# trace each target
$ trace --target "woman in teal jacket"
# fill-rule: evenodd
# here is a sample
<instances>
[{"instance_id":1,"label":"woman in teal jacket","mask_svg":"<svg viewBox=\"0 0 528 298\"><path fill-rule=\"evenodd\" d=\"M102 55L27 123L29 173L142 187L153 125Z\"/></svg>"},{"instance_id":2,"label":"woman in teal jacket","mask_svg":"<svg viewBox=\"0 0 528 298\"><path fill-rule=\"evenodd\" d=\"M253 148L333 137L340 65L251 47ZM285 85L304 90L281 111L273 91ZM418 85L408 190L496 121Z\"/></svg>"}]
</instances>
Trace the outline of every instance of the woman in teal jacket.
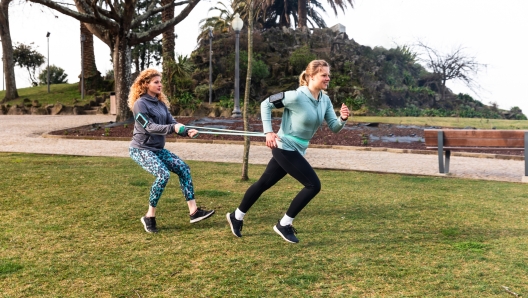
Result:
<instances>
[{"instance_id":1,"label":"woman in teal jacket","mask_svg":"<svg viewBox=\"0 0 528 298\"><path fill-rule=\"evenodd\" d=\"M241 237L244 216L261 195L265 191L274 185L288 173L305 186L294 198L284 216L272 229L288 242L293 243L298 243L292 223L297 214L317 195L321 188L320 180L311 166L304 157L307 148L311 139L324 120L330 129L335 133L339 132L344 126L349 116L349 111L346 105L342 104L340 111L340 117L336 116L330 98L323 92L328 86L330 79L330 73L329 64L323 60L315 60L310 62L299 78L300 87L296 90L275 94L264 100L261 104L261 115L263 123L263 129L266 134L266 145L272 149L272 157L260 179L247 190L238 208L233 213L227 213L226 217L232 232L236 237ZM271 111L275 108L284 108L280 129L277 133L273 132L271 122Z\"/></svg>"}]
</instances>

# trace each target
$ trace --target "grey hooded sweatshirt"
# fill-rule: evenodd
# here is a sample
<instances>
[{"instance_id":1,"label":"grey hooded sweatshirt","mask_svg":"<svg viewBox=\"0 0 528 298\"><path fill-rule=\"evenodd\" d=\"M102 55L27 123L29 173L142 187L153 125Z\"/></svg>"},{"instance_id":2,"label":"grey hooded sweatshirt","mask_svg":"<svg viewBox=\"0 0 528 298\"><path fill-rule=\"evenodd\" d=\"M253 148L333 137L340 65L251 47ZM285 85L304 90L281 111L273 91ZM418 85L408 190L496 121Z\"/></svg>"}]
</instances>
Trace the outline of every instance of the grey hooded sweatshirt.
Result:
<instances>
[{"instance_id":1,"label":"grey hooded sweatshirt","mask_svg":"<svg viewBox=\"0 0 528 298\"><path fill-rule=\"evenodd\" d=\"M164 103L158 100L158 99L147 94L143 94L135 103L133 108L134 118L135 120L139 112L148 120L148 124L144 127L137 121L135 121L132 142L131 140L130 147L134 148L143 149L154 151L158 151L163 149L165 144L166 135L171 134L175 132L174 126L178 123L173 117ZM188 129L185 130L180 136L188 136Z\"/></svg>"}]
</instances>

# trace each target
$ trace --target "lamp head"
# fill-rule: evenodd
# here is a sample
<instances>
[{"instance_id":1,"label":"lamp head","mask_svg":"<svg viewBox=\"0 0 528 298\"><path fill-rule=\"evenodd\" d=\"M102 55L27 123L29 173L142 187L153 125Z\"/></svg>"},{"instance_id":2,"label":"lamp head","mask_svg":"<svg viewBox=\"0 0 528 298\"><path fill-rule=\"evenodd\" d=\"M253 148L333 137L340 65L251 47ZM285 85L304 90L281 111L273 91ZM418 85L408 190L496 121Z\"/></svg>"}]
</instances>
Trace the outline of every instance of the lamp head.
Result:
<instances>
[{"instance_id":1,"label":"lamp head","mask_svg":"<svg viewBox=\"0 0 528 298\"><path fill-rule=\"evenodd\" d=\"M235 31L238 32L243 28L243 22L239 15L239 13L236 13L232 21L232 26Z\"/></svg>"},{"instance_id":2,"label":"lamp head","mask_svg":"<svg viewBox=\"0 0 528 298\"><path fill-rule=\"evenodd\" d=\"M46 38L47 37L51 36L50 35L50 32L47 32Z\"/></svg>"}]
</instances>

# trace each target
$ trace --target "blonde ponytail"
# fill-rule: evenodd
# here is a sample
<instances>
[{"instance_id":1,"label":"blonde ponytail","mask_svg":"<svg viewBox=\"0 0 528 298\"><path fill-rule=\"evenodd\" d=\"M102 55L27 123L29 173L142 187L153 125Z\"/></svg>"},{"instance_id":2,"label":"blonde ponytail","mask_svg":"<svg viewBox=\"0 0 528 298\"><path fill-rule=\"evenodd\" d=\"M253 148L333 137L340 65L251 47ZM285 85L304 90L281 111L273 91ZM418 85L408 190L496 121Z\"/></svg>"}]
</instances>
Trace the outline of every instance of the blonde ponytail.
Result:
<instances>
[{"instance_id":1,"label":"blonde ponytail","mask_svg":"<svg viewBox=\"0 0 528 298\"><path fill-rule=\"evenodd\" d=\"M308 81L305 76L306 76L306 71L304 71L300 74L299 79L299 86L308 86Z\"/></svg>"}]
</instances>

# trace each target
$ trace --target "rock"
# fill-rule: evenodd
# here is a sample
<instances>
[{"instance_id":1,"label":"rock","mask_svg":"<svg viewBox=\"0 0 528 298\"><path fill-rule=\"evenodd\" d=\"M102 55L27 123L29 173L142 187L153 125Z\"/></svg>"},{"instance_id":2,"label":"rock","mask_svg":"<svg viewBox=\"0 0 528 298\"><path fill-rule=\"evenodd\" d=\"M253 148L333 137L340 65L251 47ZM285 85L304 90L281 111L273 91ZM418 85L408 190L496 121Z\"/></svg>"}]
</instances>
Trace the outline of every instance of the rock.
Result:
<instances>
[{"instance_id":1,"label":"rock","mask_svg":"<svg viewBox=\"0 0 528 298\"><path fill-rule=\"evenodd\" d=\"M48 110L45 108L38 106L40 107L36 107L34 106L30 108L30 111L31 115L48 115Z\"/></svg>"},{"instance_id":2,"label":"rock","mask_svg":"<svg viewBox=\"0 0 528 298\"><path fill-rule=\"evenodd\" d=\"M37 101L39 100L33 100L32 103L32 107L41 107L41 104Z\"/></svg>"},{"instance_id":3,"label":"rock","mask_svg":"<svg viewBox=\"0 0 528 298\"><path fill-rule=\"evenodd\" d=\"M60 114L64 106L60 103L56 103L51 109L51 113L49 114L53 115L57 115Z\"/></svg>"},{"instance_id":4,"label":"rock","mask_svg":"<svg viewBox=\"0 0 528 298\"><path fill-rule=\"evenodd\" d=\"M10 107L7 113L7 115L22 115L27 114L24 108L22 107L17 106L19 105L15 105L11 107Z\"/></svg>"}]
</instances>

